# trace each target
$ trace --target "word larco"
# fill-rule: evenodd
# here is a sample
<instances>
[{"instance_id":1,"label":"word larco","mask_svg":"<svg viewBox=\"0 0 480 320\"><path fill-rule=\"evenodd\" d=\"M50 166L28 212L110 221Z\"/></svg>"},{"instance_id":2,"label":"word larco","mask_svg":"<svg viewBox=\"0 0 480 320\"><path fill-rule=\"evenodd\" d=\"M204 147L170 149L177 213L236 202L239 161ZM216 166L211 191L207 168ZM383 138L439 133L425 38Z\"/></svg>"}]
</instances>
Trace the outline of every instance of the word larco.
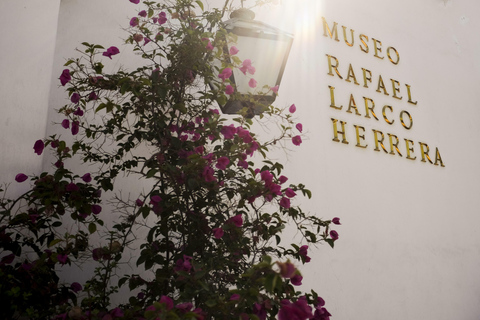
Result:
<instances>
[{"instance_id":1,"label":"word larco","mask_svg":"<svg viewBox=\"0 0 480 320\"><path fill-rule=\"evenodd\" d=\"M385 153L393 155L397 154L401 157L403 157L402 153L399 148L400 140L396 135L387 133L390 150L389 152L384 144L385 142L385 136L383 132L378 130L372 129L375 146L374 151L380 152L382 149ZM421 162L428 162L437 166L446 167L444 165L438 148L435 149L435 161L432 160L429 154L430 152L430 148L427 143L417 142L420 148ZM341 142L344 144L349 144L346 137L346 130L345 126L347 122L331 118L333 125L333 131L334 137L332 140L336 142ZM353 125L355 129L356 141L356 147L362 148L366 148L369 146L365 142L365 128L358 125ZM405 159L414 160L418 157L414 155L414 141L407 139L403 139L405 143ZM339 130L337 123L340 122L341 130ZM342 140L339 139L339 135L342 135Z\"/></svg>"},{"instance_id":2,"label":"word larco","mask_svg":"<svg viewBox=\"0 0 480 320\"><path fill-rule=\"evenodd\" d=\"M365 118L371 118L370 113L376 120L380 120L374 112L375 104L373 100L367 97L363 97L365 105ZM408 130L412 128L413 124L413 120L408 111L402 110L399 115L400 121L403 127ZM387 116L387 109L389 113L393 113L393 108L388 105L384 105L382 109L382 114L385 121L391 126L395 121L394 119L391 119L391 116ZM345 111L348 113L353 113L352 109L354 110L356 115L361 116L361 114L357 108L353 94L350 94L350 97L348 109ZM331 101L330 107L341 111L344 105L336 106L335 101L335 95L334 93L335 87L329 85ZM404 119L408 119L406 124Z\"/></svg>"}]
</instances>

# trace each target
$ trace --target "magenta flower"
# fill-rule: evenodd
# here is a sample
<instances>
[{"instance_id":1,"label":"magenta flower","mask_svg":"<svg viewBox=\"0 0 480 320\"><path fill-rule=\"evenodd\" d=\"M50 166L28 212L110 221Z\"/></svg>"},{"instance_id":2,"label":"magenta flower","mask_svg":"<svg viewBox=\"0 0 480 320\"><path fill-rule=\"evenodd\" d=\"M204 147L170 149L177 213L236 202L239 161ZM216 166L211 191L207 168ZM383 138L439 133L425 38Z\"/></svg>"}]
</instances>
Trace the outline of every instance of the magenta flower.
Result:
<instances>
[{"instance_id":1,"label":"magenta flower","mask_svg":"<svg viewBox=\"0 0 480 320\"><path fill-rule=\"evenodd\" d=\"M88 98L90 102L91 101L99 99L98 98L97 94L93 91L89 94Z\"/></svg>"},{"instance_id":2,"label":"magenta flower","mask_svg":"<svg viewBox=\"0 0 480 320\"><path fill-rule=\"evenodd\" d=\"M138 4L140 1L141 0L129 0L131 3Z\"/></svg>"},{"instance_id":3,"label":"magenta flower","mask_svg":"<svg viewBox=\"0 0 480 320\"><path fill-rule=\"evenodd\" d=\"M252 79L249 80L249 83L248 83L251 88L255 88L257 86L257 82L256 80L252 78Z\"/></svg>"},{"instance_id":4,"label":"magenta flower","mask_svg":"<svg viewBox=\"0 0 480 320\"><path fill-rule=\"evenodd\" d=\"M58 168L63 168L64 165L62 161L58 160L59 161L55 162L54 166Z\"/></svg>"},{"instance_id":5,"label":"magenta flower","mask_svg":"<svg viewBox=\"0 0 480 320\"><path fill-rule=\"evenodd\" d=\"M240 51L234 46L232 46L229 50L230 55L234 55L238 53Z\"/></svg>"},{"instance_id":6,"label":"magenta flower","mask_svg":"<svg viewBox=\"0 0 480 320\"><path fill-rule=\"evenodd\" d=\"M238 301L240 299L240 295L238 294L232 294L230 298L230 301Z\"/></svg>"},{"instance_id":7,"label":"magenta flower","mask_svg":"<svg viewBox=\"0 0 480 320\"><path fill-rule=\"evenodd\" d=\"M237 166L245 169L248 169L248 165L249 166L247 161L243 160L239 160L237 164Z\"/></svg>"},{"instance_id":8,"label":"magenta flower","mask_svg":"<svg viewBox=\"0 0 480 320\"><path fill-rule=\"evenodd\" d=\"M67 185L65 190L68 192L74 192L79 190L79 188L76 184L72 182Z\"/></svg>"},{"instance_id":9,"label":"magenta flower","mask_svg":"<svg viewBox=\"0 0 480 320\"><path fill-rule=\"evenodd\" d=\"M221 132L222 135L224 135L225 139L233 139L235 134L237 133L237 127L236 129L232 123L231 125L227 126L223 126L220 132Z\"/></svg>"},{"instance_id":10,"label":"magenta flower","mask_svg":"<svg viewBox=\"0 0 480 320\"><path fill-rule=\"evenodd\" d=\"M158 195L154 195L152 196L151 197L151 203L154 205L158 204L161 200L162 202L162 198Z\"/></svg>"},{"instance_id":11,"label":"magenta flower","mask_svg":"<svg viewBox=\"0 0 480 320\"><path fill-rule=\"evenodd\" d=\"M70 127L70 123L69 119L64 119L61 124L62 127L66 129L68 129Z\"/></svg>"},{"instance_id":12,"label":"magenta flower","mask_svg":"<svg viewBox=\"0 0 480 320\"><path fill-rule=\"evenodd\" d=\"M91 205L91 209L92 213L96 215L100 213L102 211L102 207L100 205L94 204L95 205Z\"/></svg>"},{"instance_id":13,"label":"magenta flower","mask_svg":"<svg viewBox=\"0 0 480 320\"><path fill-rule=\"evenodd\" d=\"M84 112L79 106L74 112L73 114L79 116L83 116Z\"/></svg>"},{"instance_id":14,"label":"magenta flower","mask_svg":"<svg viewBox=\"0 0 480 320\"><path fill-rule=\"evenodd\" d=\"M288 178L282 175L278 178L280 184L281 184L285 183L288 179Z\"/></svg>"},{"instance_id":15,"label":"magenta flower","mask_svg":"<svg viewBox=\"0 0 480 320\"><path fill-rule=\"evenodd\" d=\"M80 95L77 93L73 93L71 96L71 102L76 104L77 103L80 101Z\"/></svg>"},{"instance_id":16,"label":"magenta flower","mask_svg":"<svg viewBox=\"0 0 480 320\"><path fill-rule=\"evenodd\" d=\"M331 230L330 233L330 235L333 240L337 240L339 237L338 232L334 231L336 230Z\"/></svg>"},{"instance_id":17,"label":"magenta flower","mask_svg":"<svg viewBox=\"0 0 480 320\"><path fill-rule=\"evenodd\" d=\"M273 175L270 171L266 170L260 172L260 176L263 181L265 181L266 185L268 183L271 183L273 180Z\"/></svg>"},{"instance_id":18,"label":"magenta flower","mask_svg":"<svg viewBox=\"0 0 480 320\"><path fill-rule=\"evenodd\" d=\"M138 17L133 17L132 19L131 17L130 23L129 23L131 27L134 27L138 25L139 21Z\"/></svg>"},{"instance_id":19,"label":"magenta flower","mask_svg":"<svg viewBox=\"0 0 480 320\"><path fill-rule=\"evenodd\" d=\"M144 10L141 11L137 14L142 17L146 17L147 16L147 12Z\"/></svg>"},{"instance_id":20,"label":"magenta flower","mask_svg":"<svg viewBox=\"0 0 480 320\"><path fill-rule=\"evenodd\" d=\"M133 36L133 40L137 42L138 43L142 41L143 41L144 38L143 35L136 33L138 34L134 34Z\"/></svg>"},{"instance_id":21,"label":"magenta flower","mask_svg":"<svg viewBox=\"0 0 480 320\"><path fill-rule=\"evenodd\" d=\"M224 234L224 230L221 228L214 228L213 230L213 234L216 239L221 239Z\"/></svg>"},{"instance_id":22,"label":"magenta flower","mask_svg":"<svg viewBox=\"0 0 480 320\"><path fill-rule=\"evenodd\" d=\"M252 66L251 61L250 59L247 59L242 62L242 67L239 68L240 71L246 75L247 72L252 75L254 74L256 70L255 67Z\"/></svg>"},{"instance_id":23,"label":"magenta flower","mask_svg":"<svg viewBox=\"0 0 480 320\"><path fill-rule=\"evenodd\" d=\"M72 290L73 291L76 293L82 290L83 289L81 285L82 284L80 284L77 282L73 282L70 287Z\"/></svg>"},{"instance_id":24,"label":"magenta flower","mask_svg":"<svg viewBox=\"0 0 480 320\"><path fill-rule=\"evenodd\" d=\"M231 218L230 217L230 221L237 227L241 227L243 224L243 219L242 214L239 214L235 216Z\"/></svg>"},{"instance_id":25,"label":"magenta flower","mask_svg":"<svg viewBox=\"0 0 480 320\"><path fill-rule=\"evenodd\" d=\"M301 275L297 274L295 275L294 276L290 278L292 284L296 286L298 286L302 284L303 277Z\"/></svg>"},{"instance_id":26,"label":"magenta flower","mask_svg":"<svg viewBox=\"0 0 480 320\"><path fill-rule=\"evenodd\" d=\"M290 208L291 204L290 203L290 199L286 198L287 197L282 197L282 198L279 203L281 207L283 207L287 209Z\"/></svg>"},{"instance_id":27,"label":"magenta flower","mask_svg":"<svg viewBox=\"0 0 480 320\"><path fill-rule=\"evenodd\" d=\"M296 126L297 130L300 132L304 131L303 130L303 125L300 123L299 122Z\"/></svg>"},{"instance_id":28,"label":"magenta flower","mask_svg":"<svg viewBox=\"0 0 480 320\"><path fill-rule=\"evenodd\" d=\"M284 263L280 262L277 262L278 267L279 265L280 270L280 274L282 277L290 279L291 278L295 275L297 271L294 265L288 260L288 261Z\"/></svg>"},{"instance_id":29,"label":"magenta flower","mask_svg":"<svg viewBox=\"0 0 480 320\"><path fill-rule=\"evenodd\" d=\"M214 170L209 166L205 166L202 172L202 178L207 182L212 182L216 180L216 179L214 176Z\"/></svg>"},{"instance_id":30,"label":"magenta flower","mask_svg":"<svg viewBox=\"0 0 480 320\"><path fill-rule=\"evenodd\" d=\"M183 271L190 272L192 266L190 262L193 258L189 256L185 255L183 255L183 260L182 258L177 260L174 269L174 271Z\"/></svg>"},{"instance_id":31,"label":"magenta flower","mask_svg":"<svg viewBox=\"0 0 480 320\"><path fill-rule=\"evenodd\" d=\"M22 173L20 173L15 176L15 181L19 183L23 182L28 179L28 176Z\"/></svg>"},{"instance_id":32,"label":"magenta flower","mask_svg":"<svg viewBox=\"0 0 480 320\"><path fill-rule=\"evenodd\" d=\"M290 198L295 197L293 196L297 196L296 195L295 191L290 188L287 188L285 191L285 195Z\"/></svg>"},{"instance_id":33,"label":"magenta flower","mask_svg":"<svg viewBox=\"0 0 480 320\"><path fill-rule=\"evenodd\" d=\"M340 218L336 217L332 219L332 223L337 225L341 225L340 220Z\"/></svg>"},{"instance_id":34,"label":"magenta flower","mask_svg":"<svg viewBox=\"0 0 480 320\"><path fill-rule=\"evenodd\" d=\"M227 85L225 89L225 94L230 95L234 93L234 89L231 85Z\"/></svg>"},{"instance_id":35,"label":"magenta flower","mask_svg":"<svg viewBox=\"0 0 480 320\"><path fill-rule=\"evenodd\" d=\"M301 137L297 135L298 136L294 136L292 139L293 144L297 146L299 146L302 142L302 141Z\"/></svg>"},{"instance_id":36,"label":"magenta flower","mask_svg":"<svg viewBox=\"0 0 480 320\"><path fill-rule=\"evenodd\" d=\"M311 259L307 254L308 254L308 246L306 245L304 245L299 248L299 255L303 257L304 261L308 263L309 261L310 263Z\"/></svg>"},{"instance_id":37,"label":"magenta flower","mask_svg":"<svg viewBox=\"0 0 480 320\"><path fill-rule=\"evenodd\" d=\"M270 91L271 89L274 93L278 94L278 92L279 86L277 85L275 86L270 88Z\"/></svg>"},{"instance_id":38,"label":"magenta flower","mask_svg":"<svg viewBox=\"0 0 480 320\"><path fill-rule=\"evenodd\" d=\"M62 72L61 76L59 78L61 82L62 87L63 86L71 80L71 77L69 69L64 69Z\"/></svg>"},{"instance_id":39,"label":"magenta flower","mask_svg":"<svg viewBox=\"0 0 480 320\"><path fill-rule=\"evenodd\" d=\"M58 253L57 258L59 263L63 265L67 263L68 257L67 255L59 254Z\"/></svg>"},{"instance_id":40,"label":"magenta flower","mask_svg":"<svg viewBox=\"0 0 480 320\"><path fill-rule=\"evenodd\" d=\"M292 104L289 108L289 112L292 113L294 113L296 111L296 107L295 104Z\"/></svg>"},{"instance_id":41,"label":"magenta flower","mask_svg":"<svg viewBox=\"0 0 480 320\"><path fill-rule=\"evenodd\" d=\"M45 146L43 140L37 140L34 145L33 150L34 148L34 153L38 154L36 155L41 155L43 151Z\"/></svg>"},{"instance_id":42,"label":"magenta flower","mask_svg":"<svg viewBox=\"0 0 480 320\"><path fill-rule=\"evenodd\" d=\"M72 124L71 131L72 135L74 135L78 134L79 130L79 122L77 121L73 121Z\"/></svg>"},{"instance_id":43,"label":"magenta flower","mask_svg":"<svg viewBox=\"0 0 480 320\"><path fill-rule=\"evenodd\" d=\"M80 178L85 182L87 183L91 182L92 179L90 173L87 173L85 174Z\"/></svg>"},{"instance_id":44,"label":"magenta flower","mask_svg":"<svg viewBox=\"0 0 480 320\"><path fill-rule=\"evenodd\" d=\"M167 309L167 310L171 310L174 306L173 300L169 297L164 295L160 298L159 303L164 303Z\"/></svg>"},{"instance_id":45,"label":"magenta flower","mask_svg":"<svg viewBox=\"0 0 480 320\"><path fill-rule=\"evenodd\" d=\"M143 206L144 202L140 199L138 199L135 201L136 205L140 207L141 206Z\"/></svg>"},{"instance_id":46,"label":"magenta flower","mask_svg":"<svg viewBox=\"0 0 480 320\"><path fill-rule=\"evenodd\" d=\"M295 303L290 302L290 301L285 299L281 301L281 305L282 305L278 314L278 320L290 320L294 319L297 320L301 320L314 319L311 308L308 304L305 297L300 297Z\"/></svg>"},{"instance_id":47,"label":"magenta flower","mask_svg":"<svg viewBox=\"0 0 480 320\"><path fill-rule=\"evenodd\" d=\"M230 68L224 68L220 74L217 76L220 78L224 81L230 78L232 74L232 69Z\"/></svg>"},{"instance_id":48,"label":"magenta flower","mask_svg":"<svg viewBox=\"0 0 480 320\"><path fill-rule=\"evenodd\" d=\"M217 168L221 170L225 170L227 166L230 162L230 160L226 157L221 157L217 160L216 167Z\"/></svg>"},{"instance_id":49,"label":"magenta flower","mask_svg":"<svg viewBox=\"0 0 480 320\"><path fill-rule=\"evenodd\" d=\"M112 59L111 56L115 55L121 52L119 50L117 47L113 46L110 47L106 50L108 51L103 52L103 56L110 57L108 58ZM138 18L137 18L136 17L132 19L137 19L137 21L138 23Z\"/></svg>"},{"instance_id":50,"label":"magenta flower","mask_svg":"<svg viewBox=\"0 0 480 320\"><path fill-rule=\"evenodd\" d=\"M212 51L214 48L211 42L212 41L208 41L207 46L206 44L206 49L210 51Z\"/></svg>"},{"instance_id":51,"label":"magenta flower","mask_svg":"<svg viewBox=\"0 0 480 320\"><path fill-rule=\"evenodd\" d=\"M167 22L167 20L166 13L162 11L162 12L159 13L158 23L161 25Z\"/></svg>"}]
</instances>

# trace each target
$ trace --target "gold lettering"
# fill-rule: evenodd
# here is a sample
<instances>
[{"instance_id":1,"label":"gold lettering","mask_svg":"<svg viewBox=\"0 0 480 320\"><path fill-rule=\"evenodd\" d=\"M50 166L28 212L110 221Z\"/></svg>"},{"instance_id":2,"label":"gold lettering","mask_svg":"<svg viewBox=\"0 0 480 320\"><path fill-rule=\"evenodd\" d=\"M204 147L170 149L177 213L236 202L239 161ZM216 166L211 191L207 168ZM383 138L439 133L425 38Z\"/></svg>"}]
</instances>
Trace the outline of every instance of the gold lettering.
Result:
<instances>
[{"instance_id":1,"label":"gold lettering","mask_svg":"<svg viewBox=\"0 0 480 320\"><path fill-rule=\"evenodd\" d=\"M399 141L396 135L391 134L387 133L389 137L390 147L390 154L395 155L395 151L394 150L396 150L399 155L402 156L402 154L400 152L398 147ZM396 142L394 144L393 142L393 138L394 138ZM395 149L394 148L395 146Z\"/></svg>"},{"instance_id":2,"label":"gold lettering","mask_svg":"<svg viewBox=\"0 0 480 320\"><path fill-rule=\"evenodd\" d=\"M368 70L364 68L362 68L363 72L364 86L366 88L368 88L367 81L368 80L371 84L372 80L372 76L371 71ZM367 72L369 76L367 78Z\"/></svg>"},{"instance_id":3,"label":"gold lettering","mask_svg":"<svg viewBox=\"0 0 480 320\"><path fill-rule=\"evenodd\" d=\"M340 142L340 140L338 138L338 134L341 134L343 138L342 139L342 143L347 144L348 144L348 141L346 139L345 126L346 122L342 121L340 121L341 127L342 127L342 131L339 131L337 127L337 124L338 120L337 119L331 118L331 119L333 123L334 138L332 140L336 142Z\"/></svg>"},{"instance_id":4,"label":"gold lettering","mask_svg":"<svg viewBox=\"0 0 480 320\"><path fill-rule=\"evenodd\" d=\"M422 159L421 161L424 162L426 162L425 158L426 159L432 164L434 163L432 161L428 154L429 152L429 146L425 143L419 142Z\"/></svg>"},{"instance_id":5,"label":"gold lettering","mask_svg":"<svg viewBox=\"0 0 480 320\"><path fill-rule=\"evenodd\" d=\"M398 93L400 92L400 88L398 86L400 85L399 82L393 79L390 79L392 83L393 94L393 98L395 98L400 100L403 98L398 96L397 95L397 91Z\"/></svg>"},{"instance_id":6,"label":"gold lettering","mask_svg":"<svg viewBox=\"0 0 480 320\"><path fill-rule=\"evenodd\" d=\"M407 111L403 110L400 113L400 120L402 124L403 127L408 130L412 128L413 124L413 120L411 116ZM403 115L406 114L407 114L409 119L409 126L406 125L403 119Z\"/></svg>"},{"instance_id":7,"label":"gold lettering","mask_svg":"<svg viewBox=\"0 0 480 320\"><path fill-rule=\"evenodd\" d=\"M343 30L343 34L345 43L349 46L352 47L354 44L354 31L355 30L351 29L350 30L352 41L351 43L348 42L346 32L346 27L344 26L342 26Z\"/></svg>"},{"instance_id":8,"label":"gold lettering","mask_svg":"<svg viewBox=\"0 0 480 320\"><path fill-rule=\"evenodd\" d=\"M335 41L339 41L338 37L337 26L338 25L337 22L334 22L332 30L333 30L333 34L327 23L325 18L323 17L322 16L324 35L325 37L329 37L327 36L329 35L331 39L333 39L333 35L335 35ZM327 34L328 31L328 35Z\"/></svg>"},{"instance_id":9,"label":"gold lettering","mask_svg":"<svg viewBox=\"0 0 480 320\"><path fill-rule=\"evenodd\" d=\"M407 155L406 156L407 159L414 160L416 159L416 156L412 158L410 154L414 152L413 147L413 141L408 139L403 139L405 140L406 148ZM409 145L412 144L412 146Z\"/></svg>"},{"instance_id":10,"label":"gold lettering","mask_svg":"<svg viewBox=\"0 0 480 320\"><path fill-rule=\"evenodd\" d=\"M387 105L385 105L382 109L382 111L383 117L386 122L391 125L392 124L393 124L395 120L391 120L391 121L387 118L385 110L388 109L391 111L389 112L393 112L393 108L391 106Z\"/></svg>"},{"instance_id":11,"label":"gold lettering","mask_svg":"<svg viewBox=\"0 0 480 320\"><path fill-rule=\"evenodd\" d=\"M384 57L380 57L378 54L380 51L381 53L381 45L382 45L381 41L377 40L373 38L372 38L374 45L374 49L375 51L374 56L380 59L384 59ZM377 46L377 42L378 44L380 46Z\"/></svg>"},{"instance_id":12,"label":"gold lettering","mask_svg":"<svg viewBox=\"0 0 480 320\"><path fill-rule=\"evenodd\" d=\"M444 165L439 152L438 148L436 148L436 152L435 163L433 164L438 165L437 162L440 162L441 167L445 167L445 165Z\"/></svg>"},{"instance_id":13,"label":"gold lettering","mask_svg":"<svg viewBox=\"0 0 480 320\"><path fill-rule=\"evenodd\" d=\"M380 74L379 76L377 88L377 92L381 93L381 90L379 89L383 89L383 93L388 96L389 95L386 90L386 87L385 86L382 78Z\"/></svg>"},{"instance_id":14,"label":"gold lettering","mask_svg":"<svg viewBox=\"0 0 480 320\"><path fill-rule=\"evenodd\" d=\"M328 57L329 70L328 75L334 76L333 70L333 68L340 79L344 79L343 78L340 74L337 68L339 63L336 57L332 56L328 54L325 55ZM335 65L332 64L332 57L335 61Z\"/></svg>"},{"instance_id":15,"label":"gold lettering","mask_svg":"<svg viewBox=\"0 0 480 320\"><path fill-rule=\"evenodd\" d=\"M365 132L365 128L361 126L354 125L354 126L356 130L356 140L357 142L356 147L365 148L369 145L366 145L368 144L362 145L360 140L365 140L365 138L364 134L360 135L359 130L360 129L361 129L363 134Z\"/></svg>"},{"instance_id":16,"label":"gold lettering","mask_svg":"<svg viewBox=\"0 0 480 320\"><path fill-rule=\"evenodd\" d=\"M345 112L352 113L351 108L355 109L355 114L360 116L361 115L358 110L354 99L353 94L351 94L349 103L349 107L347 111Z\"/></svg>"},{"instance_id":17,"label":"gold lettering","mask_svg":"<svg viewBox=\"0 0 480 320\"><path fill-rule=\"evenodd\" d=\"M369 98L363 97L365 102L365 109L366 113L365 117L368 118L370 118L369 111L370 111L376 120L379 120L376 115L374 111L374 109L375 105L373 100ZM368 101L372 102L371 103L371 107L368 106Z\"/></svg>"},{"instance_id":18,"label":"gold lettering","mask_svg":"<svg viewBox=\"0 0 480 320\"><path fill-rule=\"evenodd\" d=\"M380 151L379 146L380 145L384 151L385 153L389 153L388 152L385 147L383 143L385 136L384 138L384 134L380 131L373 129L372 130L374 133L375 144L375 148L374 151ZM378 139L378 138L377 134L380 133L381 135L381 139Z\"/></svg>"},{"instance_id":19,"label":"gold lettering","mask_svg":"<svg viewBox=\"0 0 480 320\"><path fill-rule=\"evenodd\" d=\"M408 100L409 103L416 105L417 103L417 101L412 101L411 94L411 89L410 91L411 86L407 84L405 84L407 88Z\"/></svg>"},{"instance_id":20,"label":"gold lettering","mask_svg":"<svg viewBox=\"0 0 480 320\"><path fill-rule=\"evenodd\" d=\"M395 65L397 65L398 64L400 59L399 55L397 51L394 47L388 47L387 50L387 55L390 61ZM396 60L394 61L391 56L390 53L390 49L394 49L392 50L394 51L396 56Z\"/></svg>"},{"instance_id":21,"label":"gold lettering","mask_svg":"<svg viewBox=\"0 0 480 320\"><path fill-rule=\"evenodd\" d=\"M370 52L369 51L369 48L367 43L365 42L368 42L368 36L364 35L365 34L360 34L359 38L362 43L359 46L362 51L366 53ZM366 47L362 47L362 44L365 46Z\"/></svg>"},{"instance_id":22,"label":"gold lettering","mask_svg":"<svg viewBox=\"0 0 480 320\"><path fill-rule=\"evenodd\" d=\"M335 104L335 100L334 93L335 87L331 86L328 86L330 90L331 103L330 107L334 108L335 109L340 110L344 107L342 106L337 107Z\"/></svg>"},{"instance_id":23,"label":"gold lettering","mask_svg":"<svg viewBox=\"0 0 480 320\"><path fill-rule=\"evenodd\" d=\"M357 85L359 85L359 84L356 79L356 77L353 70L351 63L349 66L348 73L346 80L347 82L351 82L350 78L353 78L354 83Z\"/></svg>"}]
</instances>

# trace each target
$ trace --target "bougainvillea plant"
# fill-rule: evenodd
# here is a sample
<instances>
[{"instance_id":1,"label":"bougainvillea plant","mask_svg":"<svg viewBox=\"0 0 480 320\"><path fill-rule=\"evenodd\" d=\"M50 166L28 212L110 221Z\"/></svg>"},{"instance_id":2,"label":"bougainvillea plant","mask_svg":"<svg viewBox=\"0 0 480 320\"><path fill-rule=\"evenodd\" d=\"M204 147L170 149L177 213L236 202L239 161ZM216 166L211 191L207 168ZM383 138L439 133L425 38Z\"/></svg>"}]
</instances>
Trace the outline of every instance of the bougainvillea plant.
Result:
<instances>
[{"instance_id":1,"label":"bougainvillea plant","mask_svg":"<svg viewBox=\"0 0 480 320\"><path fill-rule=\"evenodd\" d=\"M202 1L172 0L159 3L145 1L130 20L126 42L143 58L143 64L131 71L121 70L106 74L102 61L116 59L120 51L117 47L83 43L80 57L68 60L58 82L65 88L72 102L59 109L66 138L56 135L35 141L34 154L40 155L48 150L56 157L51 170L38 176L16 175L16 183L31 184L31 189L16 199L2 199L0 222L0 317L4 319L257 319L330 319L323 300L313 291L305 293L298 290L303 280L298 265L310 262L309 246L324 242L333 245L339 234L330 225L340 223L339 219L323 220L315 215L307 214L297 205L299 197L311 197L310 190L282 175L283 165L268 158L269 149L287 142L295 148L301 145L302 125L294 120L295 105L282 109L265 105L263 115L250 119L245 109L237 116L222 116L217 103L232 99L250 99L236 95L230 76L235 67L250 77L249 86L256 87L254 62L235 58L239 48L226 46L225 37L231 37L221 26L226 7L205 12ZM253 132L258 117L277 127L277 135L266 140ZM86 265L93 270L86 281L67 281L59 275ZM286 245L281 235L286 225L295 226L303 237L299 243ZM130 190L127 198L121 196L118 183L127 175L143 188ZM226 55L232 57L220 67L212 61ZM72 165L72 157L81 159L85 166ZM258 89L277 92L278 87ZM113 212L121 215L112 222ZM140 0L129 0L136 5Z\"/></svg>"}]
</instances>

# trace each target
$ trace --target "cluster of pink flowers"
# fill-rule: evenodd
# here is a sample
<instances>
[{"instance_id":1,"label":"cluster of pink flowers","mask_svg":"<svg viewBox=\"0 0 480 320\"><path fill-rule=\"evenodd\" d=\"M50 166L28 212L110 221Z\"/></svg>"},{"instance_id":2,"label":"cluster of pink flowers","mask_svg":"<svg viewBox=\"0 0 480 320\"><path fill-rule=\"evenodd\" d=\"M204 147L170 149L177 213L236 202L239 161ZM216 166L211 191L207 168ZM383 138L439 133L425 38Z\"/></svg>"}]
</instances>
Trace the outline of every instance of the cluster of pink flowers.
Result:
<instances>
[{"instance_id":1,"label":"cluster of pink flowers","mask_svg":"<svg viewBox=\"0 0 480 320\"><path fill-rule=\"evenodd\" d=\"M153 312L160 316L155 319L163 319L166 315L168 311L175 309L176 313L180 315L190 312L194 313L196 319L201 320L205 319L205 315L201 308L195 308L191 302L187 302L179 303L176 306L174 302L169 296L162 296L158 302L150 306L145 309L147 315L148 314Z\"/></svg>"}]
</instances>

